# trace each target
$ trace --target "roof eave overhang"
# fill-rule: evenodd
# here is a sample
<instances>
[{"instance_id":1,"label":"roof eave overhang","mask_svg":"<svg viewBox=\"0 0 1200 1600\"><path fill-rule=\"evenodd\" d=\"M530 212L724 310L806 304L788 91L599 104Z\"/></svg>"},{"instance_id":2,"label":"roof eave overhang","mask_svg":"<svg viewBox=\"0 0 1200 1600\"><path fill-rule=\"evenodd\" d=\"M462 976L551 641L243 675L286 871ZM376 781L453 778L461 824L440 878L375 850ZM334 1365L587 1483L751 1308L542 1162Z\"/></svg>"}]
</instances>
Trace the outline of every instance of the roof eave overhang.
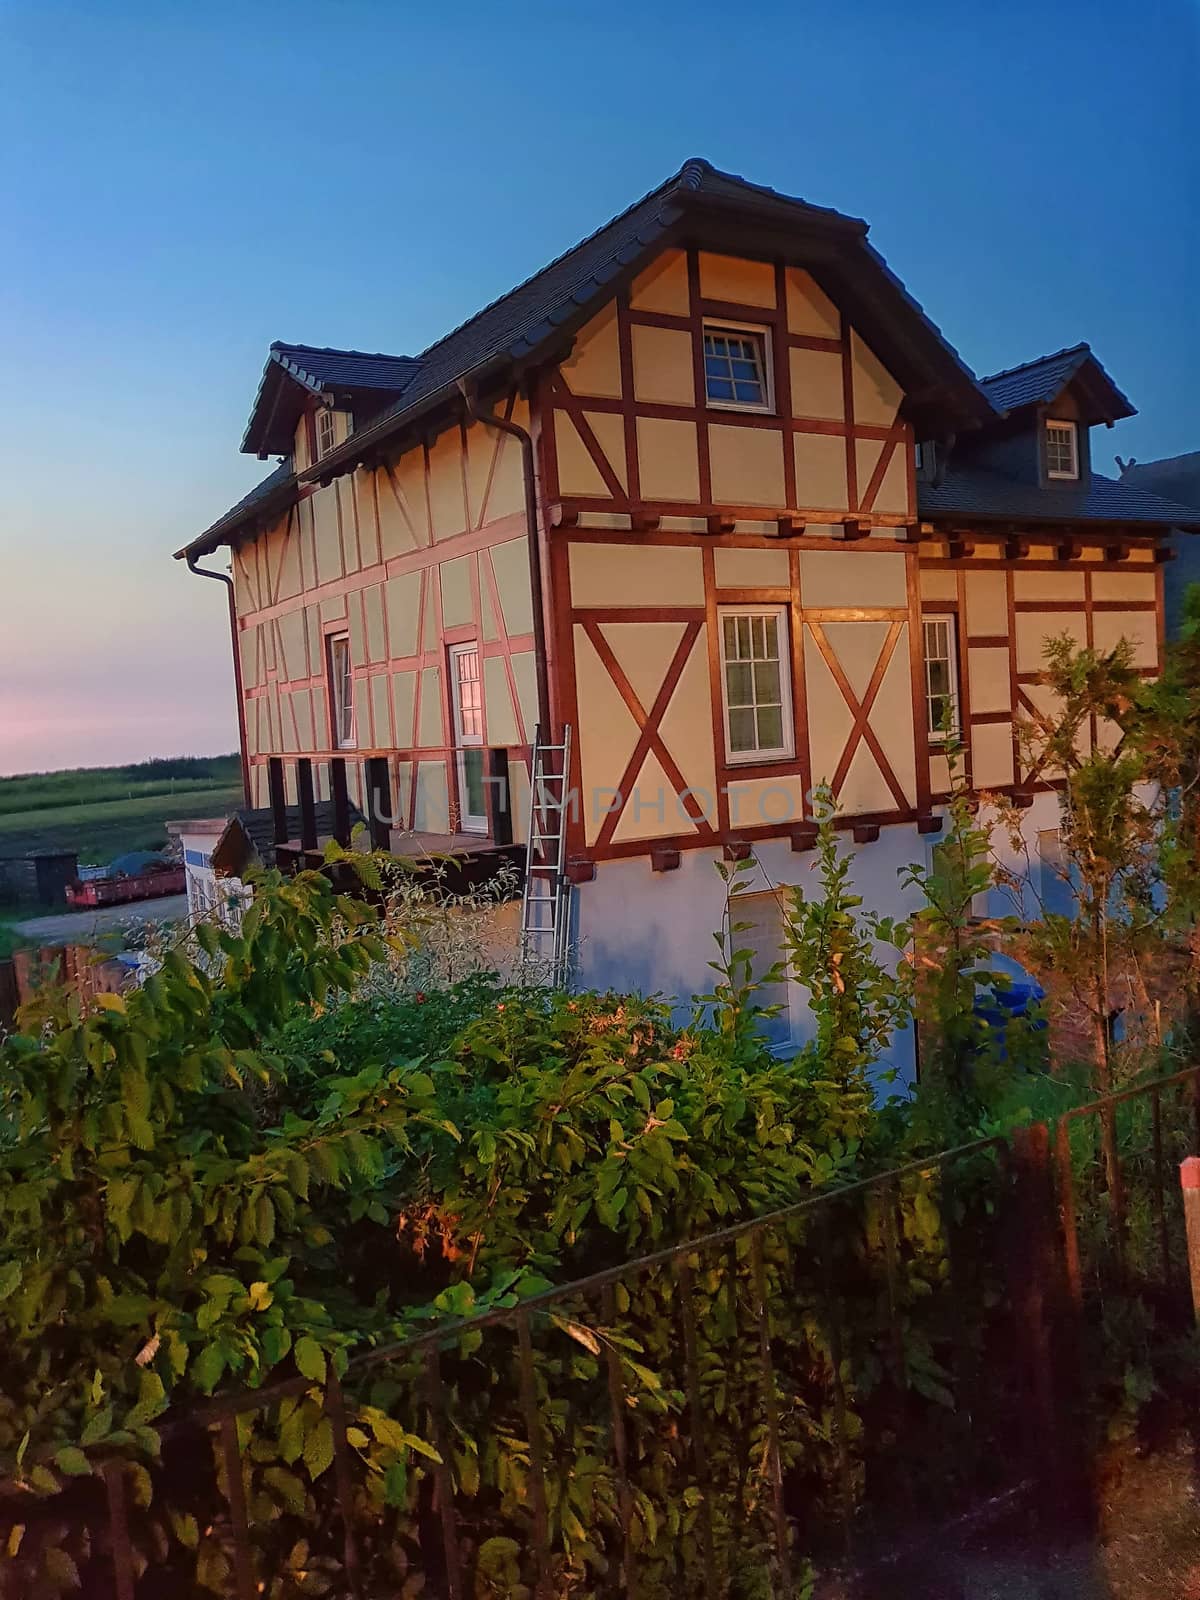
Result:
<instances>
[{"instance_id":1,"label":"roof eave overhang","mask_svg":"<svg viewBox=\"0 0 1200 1600\"><path fill-rule=\"evenodd\" d=\"M1125 538L1140 534L1161 537L1175 529L1191 533L1200 533L1200 518L1189 523L1169 520L1149 521L1144 519L1087 517L1076 512L1055 516L1047 514L1032 516L999 511L932 509L921 505L918 495L918 509L920 520L936 526L951 526L960 530L983 524L997 530L1029 531L1043 526L1048 529L1074 527L1101 535L1120 535Z\"/></svg>"},{"instance_id":2,"label":"roof eave overhang","mask_svg":"<svg viewBox=\"0 0 1200 1600\"><path fill-rule=\"evenodd\" d=\"M1117 387L1097 359L1090 354L1063 388L1076 387L1088 426L1102 423L1108 426L1137 414L1137 409Z\"/></svg>"},{"instance_id":3,"label":"roof eave overhang","mask_svg":"<svg viewBox=\"0 0 1200 1600\"><path fill-rule=\"evenodd\" d=\"M858 276L851 322L857 313L873 325L862 333L883 360L905 369L895 375L908 389L905 412L933 433L969 429L999 416L964 367L866 240L866 223L837 213L809 212L785 225L767 196L749 207L708 197L679 195L660 212L658 222L614 261L611 271L556 309L535 333L353 435L345 444L299 475L300 483L325 483L384 452L392 453L404 435L430 427L439 409L457 410L462 380L480 388L518 380L526 369L554 356L594 313L597 304L630 282L652 254L681 243L738 248L751 254L778 256L843 286L847 271ZM907 336L880 337L888 319L908 330Z\"/></svg>"},{"instance_id":4,"label":"roof eave overhang","mask_svg":"<svg viewBox=\"0 0 1200 1600\"><path fill-rule=\"evenodd\" d=\"M687 198L683 220L673 231L677 239L700 246L733 247L750 254L777 258L809 271L834 301L844 304L851 322L906 390L905 414L927 437L976 427L996 420L998 414L968 370L868 240L868 224L860 219L764 197L745 203L700 195Z\"/></svg>"},{"instance_id":5,"label":"roof eave overhang","mask_svg":"<svg viewBox=\"0 0 1200 1600\"><path fill-rule=\"evenodd\" d=\"M1103 424L1108 426L1137 414L1137 409L1117 387L1094 354L1087 350L1052 393L1011 407L1004 411L996 408L999 416L1021 419L1042 412L1050 412L1068 391L1074 390L1085 427Z\"/></svg>"},{"instance_id":6,"label":"roof eave overhang","mask_svg":"<svg viewBox=\"0 0 1200 1600\"><path fill-rule=\"evenodd\" d=\"M298 498L298 484L296 478L292 477L239 514L230 513L173 554L176 560L197 559L214 551L223 545L231 545L249 528L277 520L280 513L290 508Z\"/></svg>"},{"instance_id":7,"label":"roof eave overhang","mask_svg":"<svg viewBox=\"0 0 1200 1600\"><path fill-rule=\"evenodd\" d=\"M324 392L321 382L279 351L273 349L269 354L240 447L242 453L255 454L261 458L290 451L296 424L305 404L311 397L320 397ZM280 414L280 406L285 396L291 396L293 403Z\"/></svg>"},{"instance_id":8,"label":"roof eave overhang","mask_svg":"<svg viewBox=\"0 0 1200 1600\"><path fill-rule=\"evenodd\" d=\"M532 360L511 352L504 352L431 391L408 407L387 414L375 423L353 433L343 445L325 455L320 461L298 474L298 482L303 485L324 484L366 462L396 453L406 435L414 431L423 434L434 429L438 410L448 409L456 415L461 414L462 401L460 384L465 381L477 388L501 381L505 375L515 382Z\"/></svg>"}]
</instances>

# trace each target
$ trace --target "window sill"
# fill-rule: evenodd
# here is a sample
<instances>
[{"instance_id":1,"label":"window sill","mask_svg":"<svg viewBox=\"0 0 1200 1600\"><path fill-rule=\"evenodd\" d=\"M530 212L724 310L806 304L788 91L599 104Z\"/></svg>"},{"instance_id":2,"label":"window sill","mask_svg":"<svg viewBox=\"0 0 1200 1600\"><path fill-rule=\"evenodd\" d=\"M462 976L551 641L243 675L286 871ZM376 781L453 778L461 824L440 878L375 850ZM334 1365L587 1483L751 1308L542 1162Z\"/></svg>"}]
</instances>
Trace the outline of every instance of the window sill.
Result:
<instances>
[{"instance_id":1,"label":"window sill","mask_svg":"<svg viewBox=\"0 0 1200 1600\"><path fill-rule=\"evenodd\" d=\"M709 399L706 395L705 400L705 409L712 410L761 416L778 416L777 410L772 406Z\"/></svg>"},{"instance_id":2,"label":"window sill","mask_svg":"<svg viewBox=\"0 0 1200 1600\"><path fill-rule=\"evenodd\" d=\"M771 764L783 764L795 760L794 752L786 750L764 752L760 751L734 753L726 752L725 760L727 766L751 766Z\"/></svg>"}]
</instances>

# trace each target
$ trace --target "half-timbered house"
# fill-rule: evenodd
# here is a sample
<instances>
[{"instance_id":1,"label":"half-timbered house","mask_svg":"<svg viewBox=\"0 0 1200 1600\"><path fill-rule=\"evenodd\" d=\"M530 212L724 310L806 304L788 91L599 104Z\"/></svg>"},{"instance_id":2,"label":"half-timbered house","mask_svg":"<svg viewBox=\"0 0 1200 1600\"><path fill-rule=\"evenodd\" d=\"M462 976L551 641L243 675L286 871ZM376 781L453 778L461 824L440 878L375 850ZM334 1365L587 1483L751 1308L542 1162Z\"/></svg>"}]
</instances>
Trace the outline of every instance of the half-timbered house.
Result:
<instances>
[{"instance_id":1,"label":"half-timbered house","mask_svg":"<svg viewBox=\"0 0 1200 1600\"><path fill-rule=\"evenodd\" d=\"M1128 637L1146 673L1160 662L1163 536L1170 526L1200 529L1200 515L1092 470L1090 437L1133 411L1085 344L979 381L871 246L866 222L739 180L693 159L657 190L416 357L275 344L271 350L242 448L280 462L255 491L179 553L192 565L228 546L231 614L249 804L303 818L291 851L312 849L315 801L363 808L377 842L398 850L457 848L474 864L526 846L533 738L571 750L561 898L580 977L686 996L702 986L724 895L713 861L754 852L759 869L739 908L765 952L775 936L777 886L804 880L812 857L812 788L826 782L835 791L863 893L883 910L905 909L897 869L929 850L947 791L946 726L957 727L974 787L1015 795L1025 808L1032 854L1058 823L1053 785L1020 765L1016 721L1046 699L1037 679L1045 636L1065 632L1098 648Z\"/></svg>"}]
</instances>

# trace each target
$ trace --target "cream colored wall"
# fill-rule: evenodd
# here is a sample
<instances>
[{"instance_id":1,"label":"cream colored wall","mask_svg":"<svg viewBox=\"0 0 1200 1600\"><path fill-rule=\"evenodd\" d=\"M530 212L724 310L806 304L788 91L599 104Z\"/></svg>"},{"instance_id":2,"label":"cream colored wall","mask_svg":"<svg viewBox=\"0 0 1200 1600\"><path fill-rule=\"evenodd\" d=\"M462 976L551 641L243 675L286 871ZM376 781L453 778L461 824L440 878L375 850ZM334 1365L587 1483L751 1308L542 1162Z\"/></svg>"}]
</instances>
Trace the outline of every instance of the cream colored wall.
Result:
<instances>
[{"instance_id":1,"label":"cream colored wall","mask_svg":"<svg viewBox=\"0 0 1200 1600\"><path fill-rule=\"evenodd\" d=\"M482 648L488 739L512 747L528 744L536 714L529 645L533 624L521 459L518 441L478 425L456 427L374 471L361 468L307 494L273 526L242 542L232 556L249 749L256 795L268 756L332 757L326 647L329 631L344 629L351 637L357 748L348 755L352 781L361 790L360 760L367 754L443 747L446 741L442 658L446 631L455 639L478 637ZM450 804L444 763L419 762L417 794L424 818L441 816ZM510 412L517 424L530 426L528 403L517 400ZM287 762L287 781L295 784L293 763Z\"/></svg>"},{"instance_id":2,"label":"cream colored wall","mask_svg":"<svg viewBox=\"0 0 1200 1600\"><path fill-rule=\"evenodd\" d=\"M721 702L714 709L712 666L720 651L711 610L755 590L792 594L792 556L786 546L744 545L726 539L710 547L712 586L707 588L702 543L605 543L578 532L568 543L567 571L574 622L571 635L585 848L601 851L662 838L702 838L705 828L679 805L679 790L691 789L713 830L781 826L803 819L808 782L839 779L841 807L847 814L911 809L918 803L905 554L891 551L801 549L796 562L806 703L796 705L796 756L745 776L725 755ZM665 714L649 740L629 700L630 693L646 716L665 694ZM856 707L870 694L869 721L873 741L856 741ZM619 790L624 803L615 825L605 820ZM672 689L667 675L682 651L682 671ZM640 739L644 753L635 773L629 769ZM855 705L844 694L839 679L848 683Z\"/></svg>"},{"instance_id":3,"label":"cream colored wall","mask_svg":"<svg viewBox=\"0 0 1200 1600\"><path fill-rule=\"evenodd\" d=\"M618 790L627 800L612 836L615 844L697 832L679 801L677 790L654 751L648 751L625 791L620 788L639 738L639 725L583 625L576 625L573 632L584 841L595 845ZM662 741L677 765L687 787L707 797L700 805L715 805L715 774L706 637L701 629L688 652L679 681L668 700L661 728ZM599 631L646 711L653 705L685 634L686 623L639 621L631 614L631 622L603 622Z\"/></svg>"},{"instance_id":4,"label":"cream colored wall","mask_svg":"<svg viewBox=\"0 0 1200 1600\"><path fill-rule=\"evenodd\" d=\"M642 271L631 285L627 313L611 302L584 327L547 391L547 436L554 458L550 497L626 507L632 502L681 511L706 504L815 515L822 523L856 515L892 526L915 516L910 484L911 429L900 423L901 388L861 337L844 326L838 310L810 275L790 266L783 273L783 305L778 304L779 277L772 263L701 251L694 262L698 303L693 307L686 252L669 249ZM737 412L708 406L696 390L695 320L705 303L716 304L725 319L762 329L771 348L769 366L782 391L774 396L777 426L739 422ZM621 410L634 413L629 445Z\"/></svg>"},{"instance_id":5,"label":"cream colored wall","mask_svg":"<svg viewBox=\"0 0 1200 1600\"><path fill-rule=\"evenodd\" d=\"M683 605L704 605L703 559L699 548L650 544L643 547L580 542L573 542L568 553L572 604L576 607Z\"/></svg>"},{"instance_id":6,"label":"cream colored wall","mask_svg":"<svg viewBox=\"0 0 1200 1600\"><path fill-rule=\"evenodd\" d=\"M1108 650L1124 637L1134 646L1134 665L1149 671L1158 666L1157 576L1146 567L1154 561L1149 540L1121 563L1106 562L1101 546L1086 547L1074 562L1056 561L1053 545L1037 544L1002 568L972 569L975 560L995 560L999 546L980 542L975 555L953 565L930 568L927 561L942 558L943 547L935 543L921 545L920 595L927 611L945 605L957 614L961 660L965 663L965 700L972 722L966 733L972 782L976 788L1004 788L1018 781L1014 755L1014 723L1056 714L1050 691L1034 680L1044 670L1046 640L1066 633L1076 646ZM931 788L936 795L949 787L945 762L935 755L931 761ZM1090 730L1084 729L1078 742L1082 754L1089 748ZM1055 778L1059 773L1045 772L1033 776Z\"/></svg>"}]
</instances>

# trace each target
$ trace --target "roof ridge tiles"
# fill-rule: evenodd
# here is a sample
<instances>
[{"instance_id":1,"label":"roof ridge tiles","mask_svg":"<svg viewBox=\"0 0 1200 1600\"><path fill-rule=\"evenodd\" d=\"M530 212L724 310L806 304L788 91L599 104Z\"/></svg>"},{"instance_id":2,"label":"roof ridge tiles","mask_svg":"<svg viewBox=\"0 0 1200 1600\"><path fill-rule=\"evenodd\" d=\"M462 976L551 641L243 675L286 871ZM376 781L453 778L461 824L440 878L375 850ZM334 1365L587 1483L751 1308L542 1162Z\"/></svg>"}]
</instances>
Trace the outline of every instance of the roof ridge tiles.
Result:
<instances>
[{"instance_id":1,"label":"roof ridge tiles","mask_svg":"<svg viewBox=\"0 0 1200 1600\"><path fill-rule=\"evenodd\" d=\"M423 349L418 359L424 361L426 357L484 316L495 307L517 295L536 280L548 274L570 257L659 195L664 195L678 186L697 187L692 182L684 183L684 176L689 167L703 167L712 171L710 164L694 157L676 173L564 250L506 291L500 294Z\"/></svg>"},{"instance_id":2,"label":"roof ridge tiles","mask_svg":"<svg viewBox=\"0 0 1200 1600\"><path fill-rule=\"evenodd\" d=\"M373 360L400 361L414 363L419 362L419 357L382 351L373 352L343 347L320 347L298 342L274 340L269 347L271 351L299 351L309 354L343 356Z\"/></svg>"},{"instance_id":3,"label":"roof ridge tiles","mask_svg":"<svg viewBox=\"0 0 1200 1600\"><path fill-rule=\"evenodd\" d=\"M1084 353L1092 354L1090 345L1085 341L1081 341L1075 345L1064 347L1058 351L1040 356L990 374L982 375L979 379L979 383L989 383L1057 360L1065 356Z\"/></svg>"}]
</instances>

